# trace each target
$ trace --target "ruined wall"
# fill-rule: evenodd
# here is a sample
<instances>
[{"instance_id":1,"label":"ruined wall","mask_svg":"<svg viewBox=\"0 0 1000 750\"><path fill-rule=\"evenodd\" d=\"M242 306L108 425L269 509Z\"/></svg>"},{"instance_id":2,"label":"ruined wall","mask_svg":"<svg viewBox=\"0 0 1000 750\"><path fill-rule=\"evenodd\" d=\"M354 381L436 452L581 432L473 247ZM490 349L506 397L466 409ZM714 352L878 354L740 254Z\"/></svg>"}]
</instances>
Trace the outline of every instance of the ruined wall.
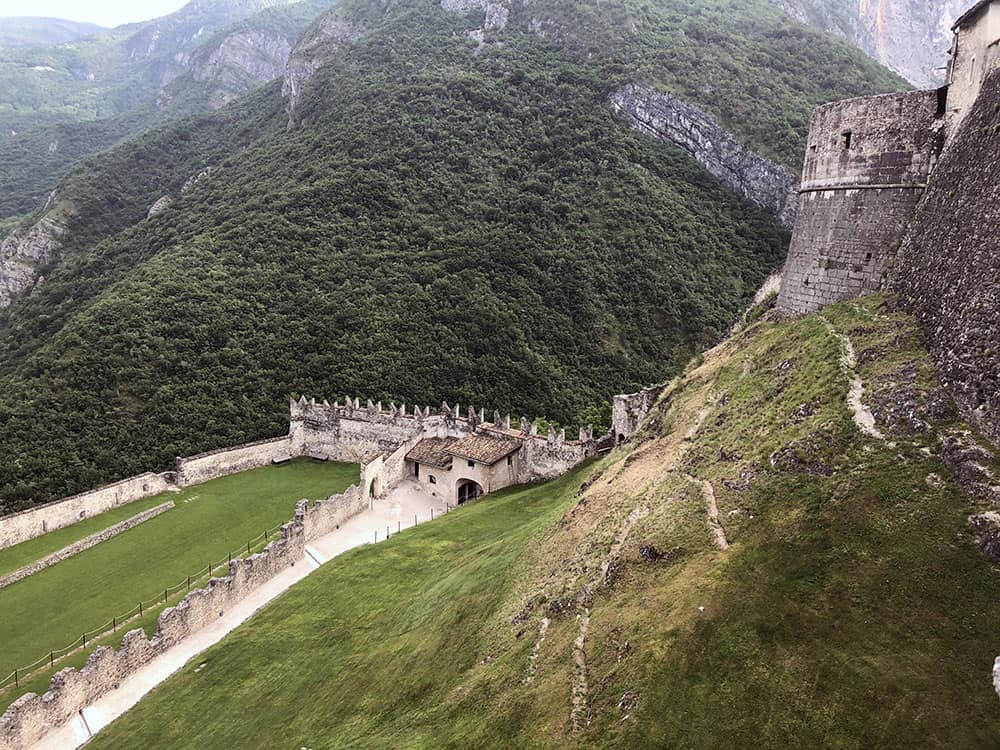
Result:
<instances>
[{"instance_id":1,"label":"ruined wall","mask_svg":"<svg viewBox=\"0 0 1000 750\"><path fill-rule=\"evenodd\" d=\"M177 481L179 486L184 487L217 478L269 465L274 461L286 459L293 456L290 438L286 436L208 452L191 457L177 459Z\"/></svg>"},{"instance_id":2,"label":"ruined wall","mask_svg":"<svg viewBox=\"0 0 1000 750\"><path fill-rule=\"evenodd\" d=\"M191 592L177 605L167 609L160 615L154 636L148 640L142 629L133 630L126 635L119 651L104 646L96 649L82 670L64 668L53 677L49 690L42 697L30 692L15 701L0 718L0 750L26 750L50 730L70 720L82 709L118 686L122 679L137 671L163 652L219 618L220 614L241 601L252 591L304 557L305 535L302 521L298 518L284 526L279 540L272 542L263 552L244 559L232 560L228 576L211 580L205 588Z\"/></svg>"},{"instance_id":3,"label":"ruined wall","mask_svg":"<svg viewBox=\"0 0 1000 750\"><path fill-rule=\"evenodd\" d=\"M950 389L964 415L992 439L1000 442L1000 71L995 71L985 80L980 96L965 118L938 164L924 197L901 244L888 282L891 289L899 293L903 306L914 313L926 337L928 347L937 364L944 384Z\"/></svg>"},{"instance_id":4,"label":"ruined wall","mask_svg":"<svg viewBox=\"0 0 1000 750\"><path fill-rule=\"evenodd\" d=\"M100 488L29 509L0 519L0 550L104 512L118 506L165 492L171 487L169 474L146 473Z\"/></svg>"},{"instance_id":5,"label":"ruined wall","mask_svg":"<svg viewBox=\"0 0 1000 750\"><path fill-rule=\"evenodd\" d=\"M623 442L638 430L641 423L666 387L666 383L638 391L637 393L617 395L613 397L612 412L612 431L616 444Z\"/></svg>"},{"instance_id":6,"label":"ruined wall","mask_svg":"<svg viewBox=\"0 0 1000 750\"><path fill-rule=\"evenodd\" d=\"M944 117L936 90L858 98L820 106L813 112L803 173L798 213L776 307L783 312L793 314L808 313L828 304L879 290L891 249L899 241L944 143Z\"/></svg>"},{"instance_id":7,"label":"ruined wall","mask_svg":"<svg viewBox=\"0 0 1000 750\"><path fill-rule=\"evenodd\" d=\"M592 432L589 428L581 431L580 441L567 441L564 431L556 432L550 428L547 438L535 438L525 440L523 470L520 482L531 482L551 479L561 476L580 463L590 457L596 455L596 444L592 439Z\"/></svg>"},{"instance_id":8,"label":"ruined wall","mask_svg":"<svg viewBox=\"0 0 1000 750\"><path fill-rule=\"evenodd\" d=\"M0 577L0 590L57 563L67 559L135 527L173 508L173 501L169 501L155 507L142 512L72 544L26 566Z\"/></svg>"}]
</instances>

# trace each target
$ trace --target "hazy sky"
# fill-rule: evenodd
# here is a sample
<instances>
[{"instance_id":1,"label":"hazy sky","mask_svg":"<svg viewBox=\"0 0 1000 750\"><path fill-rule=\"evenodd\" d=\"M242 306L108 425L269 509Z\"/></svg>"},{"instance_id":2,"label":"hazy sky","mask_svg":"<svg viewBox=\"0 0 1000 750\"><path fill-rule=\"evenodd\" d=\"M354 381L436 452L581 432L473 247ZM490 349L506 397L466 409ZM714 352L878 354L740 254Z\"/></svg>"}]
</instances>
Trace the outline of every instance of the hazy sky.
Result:
<instances>
[{"instance_id":1,"label":"hazy sky","mask_svg":"<svg viewBox=\"0 0 1000 750\"><path fill-rule=\"evenodd\" d=\"M0 16L46 16L94 23L108 27L113 27L124 23L145 20L165 15L174 11L186 4L187 0L0 0Z\"/></svg>"}]
</instances>

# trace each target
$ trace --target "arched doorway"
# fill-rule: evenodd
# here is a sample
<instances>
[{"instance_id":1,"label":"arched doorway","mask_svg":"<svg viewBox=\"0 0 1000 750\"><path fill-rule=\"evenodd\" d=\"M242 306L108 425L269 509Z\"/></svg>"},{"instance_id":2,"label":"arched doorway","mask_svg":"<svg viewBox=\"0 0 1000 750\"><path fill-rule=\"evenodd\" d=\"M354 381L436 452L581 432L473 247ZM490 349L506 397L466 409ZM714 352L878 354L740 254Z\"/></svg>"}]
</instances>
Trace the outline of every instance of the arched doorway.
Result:
<instances>
[{"instance_id":1,"label":"arched doorway","mask_svg":"<svg viewBox=\"0 0 1000 750\"><path fill-rule=\"evenodd\" d=\"M457 498L460 505L478 498L484 493L482 486L471 480L459 480L457 488Z\"/></svg>"},{"instance_id":2,"label":"arched doorway","mask_svg":"<svg viewBox=\"0 0 1000 750\"><path fill-rule=\"evenodd\" d=\"M376 476L371 482L369 488L369 497L372 499L376 499L380 495L381 491L381 484L379 479L380 478Z\"/></svg>"}]
</instances>

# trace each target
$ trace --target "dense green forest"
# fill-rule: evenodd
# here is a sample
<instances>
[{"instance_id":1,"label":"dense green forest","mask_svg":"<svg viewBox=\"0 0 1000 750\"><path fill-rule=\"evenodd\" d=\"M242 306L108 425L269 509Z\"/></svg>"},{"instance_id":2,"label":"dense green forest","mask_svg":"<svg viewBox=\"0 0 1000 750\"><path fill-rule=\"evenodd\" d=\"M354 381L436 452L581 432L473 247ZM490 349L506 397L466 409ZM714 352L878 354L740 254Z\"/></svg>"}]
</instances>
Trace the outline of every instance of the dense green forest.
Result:
<instances>
[{"instance_id":1,"label":"dense green forest","mask_svg":"<svg viewBox=\"0 0 1000 750\"><path fill-rule=\"evenodd\" d=\"M635 133L612 114L608 93L633 79L649 80L708 109L757 149L792 165L799 159L811 106L828 99L900 86L899 80L846 45L804 28L762 2L552 2L514 9L507 29L489 34L481 51L466 33L483 19L444 13L434 0L401 0L389 6L356 0L337 11L365 21L367 31L354 45L331 45L328 62L308 84L291 128L277 82L223 110L160 129L78 165L59 189L76 209L63 259L44 270L45 282L0 315L0 503L9 511L143 470L167 467L174 456L284 432L289 394L334 398L346 394L411 403L455 402L549 417L566 425L605 415L611 394L671 376L694 353L718 338L784 253L788 238L772 216L732 195L679 150ZM170 208L146 221L147 208L163 194L177 199ZM211 166L213 172L182 196L185 180Z\"/></svg>"}]
</instances>

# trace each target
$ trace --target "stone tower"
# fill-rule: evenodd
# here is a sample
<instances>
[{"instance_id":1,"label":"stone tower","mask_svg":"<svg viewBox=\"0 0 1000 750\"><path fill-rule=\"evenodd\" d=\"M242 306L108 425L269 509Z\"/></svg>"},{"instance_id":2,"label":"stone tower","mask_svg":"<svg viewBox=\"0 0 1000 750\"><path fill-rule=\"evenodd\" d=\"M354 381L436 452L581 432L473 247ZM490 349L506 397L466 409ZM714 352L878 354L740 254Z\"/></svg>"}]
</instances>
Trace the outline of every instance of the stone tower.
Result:
<instances>
[{"instance_id":1,"label":"stone tower","mask_svg":"<svg viewBox=\"0 0 1000 750\"><path fill-rule=\"evenodd\" d=\"M843 100L816 108L812 116L799 199L799 209L778 300L778 309L788 314L805 314L831 303L878 291L893 244L899 239L922 193L944 141L944 103L938 89Z\"/></svg>"}]
</instances>

